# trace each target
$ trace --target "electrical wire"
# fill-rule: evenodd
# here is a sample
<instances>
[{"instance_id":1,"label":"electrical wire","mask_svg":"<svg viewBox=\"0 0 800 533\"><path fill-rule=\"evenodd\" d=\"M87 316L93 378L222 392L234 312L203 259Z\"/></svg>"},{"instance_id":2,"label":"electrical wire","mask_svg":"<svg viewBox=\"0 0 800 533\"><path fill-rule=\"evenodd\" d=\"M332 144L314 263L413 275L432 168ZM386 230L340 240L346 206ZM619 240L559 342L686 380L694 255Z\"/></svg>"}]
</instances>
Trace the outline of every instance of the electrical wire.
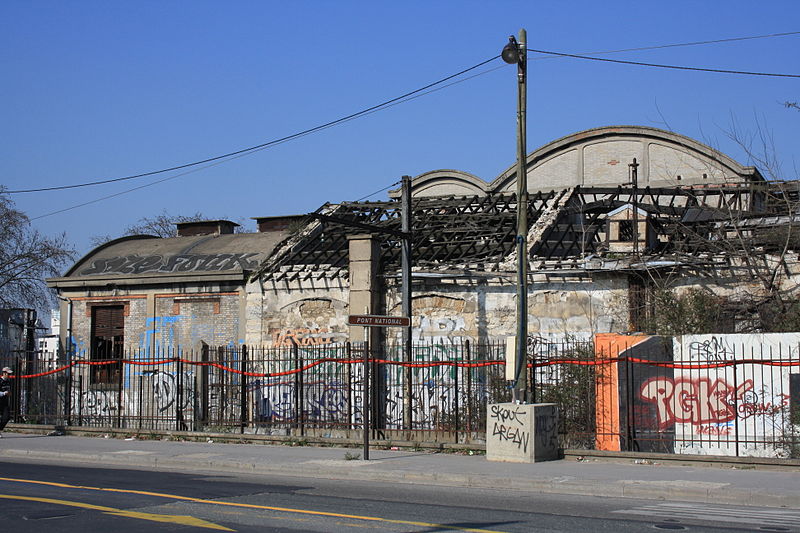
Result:
<instances>
[{"instance_id":1,"label":"electrical wire","mask_svg":"<svg viewBox=\"0 0 800 533\"><path fill-rule=\"evenodd\" d=\"M89 205L165 182L195 172L216 166L257 152L328 128L378 112L444 89L495 71L508 66L504 64L468 77L453 81L447 84L431 88L423 92L415 92L411 95L379 108L372 109L356 116L351 116L346 119L320 127L311 131L307 131L296 136L288 137L265 146L222 160L181 173L154 181L149 183L68 207L33 217L29 220L34 220L47 217ZM375 195L399 184L399 181L356 201L360 201Z\"/></svg>"},{"instance_id":2,"label":"electrical wire","mask_svg":"<svg viewBox=\"0 0 800 533\"><path fill-rule=\"evenodd\" d=\"M142 185L136 187L98 198L68 207L63 208L30 218L31 221L44 218L96 203L105 200L116 197L174 179L189 174L203 170L218 165L236 158L244 156L248 154L240 154L239 156L210 164L205 166L195 168Z\"/></svg>"},{"instance_id":3,"label":"electrical wire","mask_svg":"<svg viewBox=\"0 0 800 533\"><path fill-rule=\"evenodd\" d=\"M12 194L40 192L71 189L123 181L146 177L201 165L266 148L316 132L370 113L426 90L476 69L498 58L499 54L468 68L422 87L365 109L315 127L311 128L277 139L239 150L193 162L154 171L123 177L77 184L51 187L5 191L6 194Z\"/></svg>"},{"instance_id":4,"label":"electrical wire","mask_svg":"<svg viewBox=\"0 0 800 533\"><path fill-rule=\"evenodd\" d=\"M411 95L379 108L372 109L356 116L351 116L346 119L320 127L311 131L307 131L296 136L288 137L274 143L222 160L181 173L154 181L149 183L68 207L33 217L29 220L36 220L96 203L108 199L116 197L177 178L195 172L219 165L295 139L365 116L424 96L506 67L504 64L497 67L436 87L431 88L423 92L415 92ZM399 181L356 201L360 201L386 190L400 183Z\"/></svg>"},{"instance_id":5,"label":"electrical wire","mask_svg":"<svg viewBox=\"0 0 800 533\"><path fill-rule=\"evenodd\" d=\"M800 31L788 32L741 37L681 43L676 43L661 45L620 49L598 52L588 52L583 55L599 55L615 53L620 53L638 51L645 51L670 48L722 43L758 39L779 37L795 35L800 35Z\"/></svg>"},{"instance_id":6,"label":"electrical wire","mask_svg":"<svg viewBox=\"0 0 800 533\"><path fill-rule=\"evenodd\" d=\"M220 161L227 161L296 139L328 128L426 95L505 67L503 65L439 87L435 87L484 65L499 57L494 56L471 67L405 94L330 122L277 139L247 148L189 163L149 172L124 177L70 185L41 188L2 191L7 194L14 194L63 190L112 183L151 176ZM556 57L567 57L634 65L684 70L749 75L787 77L800 77L800 75L764 73L688 67L598 58L585 55L528 49L530 51ZM594 55L701 45L795 35L800 32L784 32L779 33L683 43L678 43L594 52L589 53ZM165 179L155 181L143 186L137 187L57 211L36 217L41 218L117 196L188 174L187 172ZM206 165L202 169L215 165ZM535 60L544 58L530 58Z\"/></svg>"},{"instance_id":7,"label":"electrical wire","mask_svg":"<svg viewBox=\"0 0 800 533\"><path fill-rule=\"evenodd\" d=\"M354 201L355 202L359 202L385 191L401 183L401 181L397 181L383 188L368 195L362 197Z\"/></svg>"},{"instance_id":8,"label":"electrical wire","mask_svg":"<svg viewBox=\"0 0 800 533\"><path fill-rule=\"evenodd\" d=\"M527 48L527 52L532 52L555 56L614 63L621 64L681 70L744 75L795 78L800 78L800 74L769 73L706 68L681 66L650 63L593 57L581 55Z\"/></svg>"}]
</instances>

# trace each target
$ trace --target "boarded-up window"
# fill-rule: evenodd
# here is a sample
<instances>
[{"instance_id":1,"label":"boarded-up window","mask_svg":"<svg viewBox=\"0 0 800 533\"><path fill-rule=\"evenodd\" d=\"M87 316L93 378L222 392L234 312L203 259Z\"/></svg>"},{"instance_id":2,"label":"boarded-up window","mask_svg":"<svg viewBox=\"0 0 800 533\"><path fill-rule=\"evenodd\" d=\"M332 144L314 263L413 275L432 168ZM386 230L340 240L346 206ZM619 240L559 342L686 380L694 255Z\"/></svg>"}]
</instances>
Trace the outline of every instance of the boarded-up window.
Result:
<instances>
[{"instance_id":1,"label":"boarded-up window","mask_svg":"<svg viewBox=\"0 0 800 533\"><path fill-rule=\"evenodd\" d=\"M630 330L638 332L648 331L648 324L651 323L653 315L653 287L648 283L637 276L629 276L629 308Z\"/></svg>"},{"instance_id":2,"label":"boarded-up window","mask_svg":"<svg viewBox=\"0 0 800 533\"><path fill-rule=\"evenodd\" d=\"M94 384L115 384L119 382L121 374L124 339L124 305L115 305L113 306L92 306L92 312L91 353L89 358L93 361L110 361L106 363L91 366L91 377L90 382Z\"/></svg>"}]
</instances>

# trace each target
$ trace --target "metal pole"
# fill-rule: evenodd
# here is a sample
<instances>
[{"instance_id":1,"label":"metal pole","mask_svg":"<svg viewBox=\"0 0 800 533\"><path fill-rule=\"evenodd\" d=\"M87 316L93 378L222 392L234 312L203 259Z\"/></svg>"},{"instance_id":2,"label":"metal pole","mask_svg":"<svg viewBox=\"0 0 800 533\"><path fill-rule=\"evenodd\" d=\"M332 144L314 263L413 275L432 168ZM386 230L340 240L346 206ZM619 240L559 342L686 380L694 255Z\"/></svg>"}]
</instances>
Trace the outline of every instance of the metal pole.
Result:
<instances>
[{"instance_id":1,"label":"metal pole","mask_svg":"<svg viewBox=\"0 0 800 533\"><path fill-rule=\"evenodd\" d=\"M516 237L517 251L517 296L516 300L517 322L517 340L516 344L517 360L513 390L513 397L514 401L526 403L528 399L528 389L526 368L527 360L527 236L528 229L527 218L528 200L526 158L526 80L527 35L525 29L520 29L518 42L519 54L517 63L518 69L517 154L517 167L516 171L517 185L517 233ZM531 383L532 390L536 384Z\"/></svg>"},{"instance_id":2,"label":"metal pole","mask_svg":"<svg viewBox=\"0 0 800 533\"><path fill-rule=\"evenodd\" d=\"M633 211L632 215L633 229L633 249L634 261L638 258L639 247L638 208L638 165L636 158L633 158L633 162L629 166L631 174L632 192L633 190L632 201L632 205Z\"/></svg>"},{"instance_id":3,"label":"metal pole","mask_svg":"<svg viewBox=\"0 0 800 533\"><path fill-rule=\"evenodd\" d=\"M346 383L347 399L347 413L348 429L352 429L355 430L353 415L353 398L352 393L353 389L352 368L352 364L348 364L346 365L347 371L347 379ZM348 341L345 346L346 350L346 355L347 361L352 361L352 347L351 342Z\"/></svg>"},{"instance_id":4,"label":"metal pole","mask_svg":"<svg viewBox=\"0 0 800 533\"><path fill-rule=\"evenodd\" d=\"M370 368L369 361L370 357L369 352L369 327L364 327L364 348L363 371L363 387L362 410L363 432L363 460L369 460L369 451L370 411L371 407L370 396Z\"/></svg>"},{"instance_id":5,"label":"metal pole","mask_svg":"<svg viewBox=\"0 0 800 533\"><path fill-rule=\"evenodd\" d=\"M299 386L298 391L299 406L298 415L300 436L303 437L305 434L305 378L304 371L298 371ZM298 370L303 368L305 365L303 356L299 351L299 347L297 348L298 360Z\"/></svg>"},{"instance_id":6,"label":"metal pole","mask_svg":"<svg viewBox=\"0 0 800 533\"><path fill-rule=\"evenodd\" d=\"M402 197L402 232L407 235L402 240L402 315L411 318L412 310L411 265L412 260L411 221L411 176L403 176L401 189ZM411 431L413 423L412 414L412 396L413 392L412 383L412 368L408 365L404 370L404 416L403 421L404 429ZM411 323L403 329L404 362L412 363L412 334Z\"/></svg>"},{"instance_id":7,"label":"metal pole","mask_svg":"<svg viewBox=\"0 0 800 533\"><path fill-rule=\"evenodd\" d=\"M72 426L72 369L73 357L72 334L72 300L67 299L66 345L65 357L65 361L68 366L66 374L65 392L65 422L67 427Z\"/></svg>"},{"instance_id":8,"label":"metal pole","mask_svg":"<svg viewBox=\"0 0 800 533\"><path fill-rule=\"evenodd\" d=\"M300 393L302 385L301 380L299 347L294 338L290 338L292 345L295 372L294 379L294 393L295 431L296 433L300 433L300 424L302 408L300 400Z\"/></svg>"},{"instance_id":9,"label":"metal pole","mask_svg":"<svg viewBox=\"0 0 800 533\"><path fill-rule=\"evenodd\" d=\"M123 396L124 378L123 374L124 370L124 363L120 360L124 358L124 352L119 354L118 369L118 373L119 377L118 381L117 398L117 412L116 427L121 429L122 425Z\"/></svg>"},{"instance_id":10,"label":"metal pole","mask_svg":"<svg viewBox=\"0 0 800 533\"><path fill-rule=\"evenodd\" d=\"M241 369L240 412L240 433L244 434L248 419L248 400L247 402L248 390L247 376L248 368L248 349L245 343L241 348Z\"/></svg>"},{"instance_id":11,"label":"metal pole","mask_svg":"<svg viewBox=\"0 0 800 533\"><path fill-rule=\"evenodd\" d=\"M181 431L186 430L183 421L183 411L182 407L183 403L183 371L184 373L182 354L176 356L177 361L176 384L176 430Z\"/></svg>"}]
</instances>

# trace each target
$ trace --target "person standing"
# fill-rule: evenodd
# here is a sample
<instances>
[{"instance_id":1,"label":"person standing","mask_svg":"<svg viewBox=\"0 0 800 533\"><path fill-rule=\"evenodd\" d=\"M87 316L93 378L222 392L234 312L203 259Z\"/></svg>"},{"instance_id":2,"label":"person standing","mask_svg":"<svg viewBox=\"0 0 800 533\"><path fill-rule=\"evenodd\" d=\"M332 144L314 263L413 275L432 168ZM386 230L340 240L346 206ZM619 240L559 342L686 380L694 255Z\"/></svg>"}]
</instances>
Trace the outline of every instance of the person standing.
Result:
<instances>
[{"instance_id":1,"label":"person standing","mask_svg":"<svg viewBox=\"0 0 800 533\"><path fill-rule=\"evenodd\" d=\"M2 432L10 419L11 394L12 386L11 375L13 371L10 367L6 366L0 372L0 432ZM2 437L2 433L0 433L0 437Z\"/></svg>"}]
</instances>

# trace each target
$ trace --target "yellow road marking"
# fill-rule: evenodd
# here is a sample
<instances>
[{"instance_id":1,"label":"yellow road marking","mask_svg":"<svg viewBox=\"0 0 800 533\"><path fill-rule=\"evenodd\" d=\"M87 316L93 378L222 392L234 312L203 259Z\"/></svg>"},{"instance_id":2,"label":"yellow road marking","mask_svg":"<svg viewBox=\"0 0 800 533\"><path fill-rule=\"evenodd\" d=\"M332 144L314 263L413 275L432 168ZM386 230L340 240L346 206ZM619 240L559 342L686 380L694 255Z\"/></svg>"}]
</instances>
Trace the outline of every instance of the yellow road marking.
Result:
<instances>
[{"instance_id":1,"label":"yellow road marking","mask_svg":"<svg viewBox=\"0 0 800 533\"><path fill-rule=\"evenodd\" d=\"M15 495L0 494L0 498L5 499L29 501L74 507L100 511L106 514L118 516L159 522L170 523L227 531L236 531L225 527L190 516L180 515L175 515L155 514L119 509L80 502L56 499Z\"/></svg>"},{"instance_id":2,"label":"yellow road marking","mask_svg":"<svg viewBox=\"0 0 800 533\"><path fill-rule=\"evenodd\" d=\"M451 526L441 524L389 519L376 517L300 509L221 501L217 500L210 500L164 493L126 489L122 489L86 486L34 480L0 477L0 481L5 481L52 486L56 487L87 490L144 495L213 505L275 511L302 514L389 523L393 524L406 525L479 533L503 533L501 531Z\"/></svg>"}]
</instances>

